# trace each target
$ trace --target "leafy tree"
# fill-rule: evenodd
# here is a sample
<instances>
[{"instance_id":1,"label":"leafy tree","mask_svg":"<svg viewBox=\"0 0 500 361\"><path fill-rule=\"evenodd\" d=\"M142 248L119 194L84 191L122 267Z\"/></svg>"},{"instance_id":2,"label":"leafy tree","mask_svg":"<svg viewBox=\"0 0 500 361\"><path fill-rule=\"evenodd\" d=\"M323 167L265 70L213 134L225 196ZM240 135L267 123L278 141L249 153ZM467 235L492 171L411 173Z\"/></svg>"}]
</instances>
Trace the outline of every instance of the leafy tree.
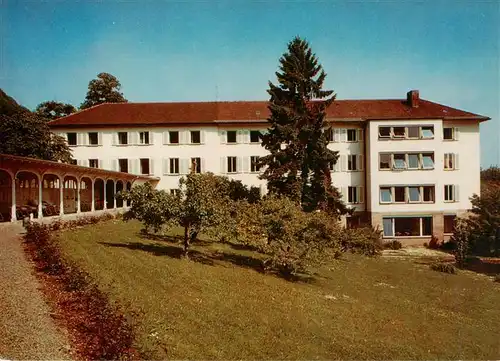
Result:
<instances>
[{"instance_id":1,"label":"leafy tree","mask_svg":"<svg viewBox=\"0 0 500 361\"><path fill-rule=\"evenodd\" d=\"M72 105L54 101L47 101L38 105L35 112L42 117L46 118L50 120L56 119L76 112L76 108Z\"/></svg>"},{"instance_id":2,"label":"leafy tree","mask_svg":"<svg viewBox=\"0 0 500 361\"><path fill-rule=\"evenodd\" d=\"M491 182L500 183L500 167L494 166L481 170L481 181L486 182Z\"/></svg>"},{"instance_id":3,"label":"leafy tree","mask_svg":"<svg viewBox=\"0 0 500 361\"><path fill-rule=\"evenodd\" d=\"M454 254L456 263L459 268L464 268L467 258L467 257L470 252L470 244L469 240L470 234L470 228L466 219L458 218L454 227L454 232L451 238L451 242L455 244Z\"/></svg>"},{"instance_id":4,"label":"leafy tree","mask_svg":"<svg viewBox=\"0 0 500 361\"><path fill-rule=\"evenodd\" d=\"M229 191L229 197L234 201L245 200L251 203L257 203L260 199L260 189L253 186L249 187L243 184L241 180L227 179L228 183Z\"/></svg>"},{"instance_id":5,"label":"leafy tree","mask_svg":"<svg viewBox=\"0 0 500 361\"><path fill-rule=\"evenodd\" d=\"M271 114L268 120L270 127L268 134L264 135L262 145L271 153L260 159L260 165L267 166L262 176L268 183L269 192L289 197L301 205L304 210L309 211L320 209L335 215L345 214L348 210L342 201L339 191L332 185L330 165L338 160L338 153L327 149L328 141L324 121L326 110L335 99L334 91L321 89L326 75L306 40L296 37L288 45L288 50L280 59L280 72L276 73L279 85L269 82L270 105L269 107Z\"/></svg>"},{"instance_id":6,"label":"leafy tree","mask_svg":"<svg viewBox=\"0 0 500 361\"><path fill-rule=\"evenodd\" d=\"M71 159L71 151L62 137L57 136L51 132L47 124L46 120L31 112L26 108L21 106L12 98L0 90L0 153L29 157L47 160L69 162Z\"/></svg>"},{"instance_id":7,"label":"leafy tree","mask_svg":"<svg viewBox=\"0 0 500 361\"><path fill-rule=\"evenodd\" d=\"M155 231L166 230L175 224L184 228L184 252L187 258L191 243L196 241L198 234L202 232L213 237L227 237L232 233L231 202L227 179L210 173L198 174L191 173L179 181L180 192L176 195L153 189L151 185L147 184L135 187L129 192L125 192L122 197L132 202L130 217L136 218L142 221L148 229L152 227Z\"/></svg>"},{"instance_id":8,"label":"leafy tree","mask_svg":"<svg viewBox=\"0 0 500 361\"><path fill-rule=\"evenodd\" d=\"M470 251L476 254L488 256L496 255L500 255L500 184L496 184L492 183L488 188L482 188L481 196L475 195L471 198L472 208L470 211L472 214L467 220L469 228L469 233Z\"/></svg>"},{"instance_id":9,"label":"leafy tree","mask_svg":"<svg viewBox=\"0 0 500 361\"><path fill-rule=\"evenodd\" d=\"M83 103L81 104L80 109L84 109L103 103L119 103L128 102L120 91L121 85L116 77L108 73L99 73L96 80L95 78L89 82L87 95Z\"/></svg>"}]
</instances>

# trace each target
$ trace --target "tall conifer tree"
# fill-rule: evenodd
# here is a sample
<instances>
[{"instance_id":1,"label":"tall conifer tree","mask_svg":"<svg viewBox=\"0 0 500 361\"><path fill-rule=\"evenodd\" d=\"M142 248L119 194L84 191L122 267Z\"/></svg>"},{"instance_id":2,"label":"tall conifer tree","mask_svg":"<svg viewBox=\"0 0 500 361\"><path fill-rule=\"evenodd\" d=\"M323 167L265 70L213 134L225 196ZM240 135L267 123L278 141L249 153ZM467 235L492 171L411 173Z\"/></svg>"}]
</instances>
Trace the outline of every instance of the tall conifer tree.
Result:
<instances>
[{"instance_id":1,"label":"tall conifer tree","mask_svg":"<svg viewBox=\"0 0 500 361\"><path fill-rule=\"evenodd\" d=\"M268 120L270 124L269 131L263 138L262 144L271 154L260 159L260 164L267 167L262 176L268 183L269 192L287 196L301 204L304 210L309 211L320 209L336 215L344 214L348 211L337 189L332 186L330 164L335 164L339 158L338 153L327 149L328 139L324 122L327 109L335 99L334 91L321 89L326 75L306 40L296 37L288 45L288 50L280 59L280 71L276 73L279 85L269 82L270 103L269 107L271 114Z\"/></svg>"}]
</instances>

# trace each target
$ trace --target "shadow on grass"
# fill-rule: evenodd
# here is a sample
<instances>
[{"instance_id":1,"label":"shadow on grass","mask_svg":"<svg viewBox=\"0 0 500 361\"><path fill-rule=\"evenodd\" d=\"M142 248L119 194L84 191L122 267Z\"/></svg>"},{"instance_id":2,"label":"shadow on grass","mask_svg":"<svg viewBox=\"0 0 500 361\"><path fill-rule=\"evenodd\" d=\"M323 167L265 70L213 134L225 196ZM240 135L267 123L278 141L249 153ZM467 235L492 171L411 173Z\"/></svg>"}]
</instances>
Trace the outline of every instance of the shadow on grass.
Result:
<instances>
[{"instance_id":1,"label":"shadow on grass","mask_svg":"<svg viewBox=\"0 0 500 361\"><path fill-rule=\"evenodd\" d=\"M189 260L203 264L212 266L221 265L221 263L229 263L237 266L254 270L260 273L271 274L289 281L311 283L315 278L305 274L296 275L298 274L290 275L283 274L274 271L266 270L263 260L254 257L243 255L218 251L211 253L204 253L194 249L189 249ZM145 244L138 242L118 243L98 242L107 247L124 248L134 250L138 250L150 253L156 256L165 256L176 259L180 259L184 258L184 251L182 247L174 245L164 244ZM197 242L196 245L201 244Z\"/></svg>"},{"instance_id":2,"label":"shadow on grass","mask_svg":"<svg viewBox=\"0 0 500 361\"><path fill-rule=\"evenodd\" d=\"M177 243L181 243L184 241L184 237L181 235L165 235L150 233L140 232L136 232L136 236L142 239L162 242ZM211 244L212 242L205 241L203 240L197 239L196 241L196 245L205 246Z\"/></svg>"},{"instance_id":3,"label":"shadow on grass","mask_svg":"<svg viewBox=\"0 0 500 361\"><path fill-rule=\"evenodd\" d=\"M484 274L490 276L494 276L500 273L500 258L487 258L473 257L468 260L466 264L465 269L478 273Z\"/></svg>"}]
</instances>

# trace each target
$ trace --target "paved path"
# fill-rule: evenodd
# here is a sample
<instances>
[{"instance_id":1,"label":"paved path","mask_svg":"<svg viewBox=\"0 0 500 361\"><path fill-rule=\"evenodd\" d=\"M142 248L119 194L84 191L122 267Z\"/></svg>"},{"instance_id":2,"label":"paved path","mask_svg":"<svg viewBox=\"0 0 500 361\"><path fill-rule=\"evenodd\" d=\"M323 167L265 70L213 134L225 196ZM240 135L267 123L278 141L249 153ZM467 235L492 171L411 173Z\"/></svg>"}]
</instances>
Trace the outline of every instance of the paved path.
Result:
<instances>
[{"instance_id":1,"label":"paved path","mask_svg":"<svg viewBox=\"0 0 500 361\"><path fill-rule=\"evenodd\" d=\"M0 224L0 359L33 359L41 360L70 359L68 354L69 344L63 332L55 324L50 315L50 310L39 289L40 285L33 272L33 265L26 259L21 243L20 234L24 229L19 225L12 225Z\"/></svg>"}]
</instances>

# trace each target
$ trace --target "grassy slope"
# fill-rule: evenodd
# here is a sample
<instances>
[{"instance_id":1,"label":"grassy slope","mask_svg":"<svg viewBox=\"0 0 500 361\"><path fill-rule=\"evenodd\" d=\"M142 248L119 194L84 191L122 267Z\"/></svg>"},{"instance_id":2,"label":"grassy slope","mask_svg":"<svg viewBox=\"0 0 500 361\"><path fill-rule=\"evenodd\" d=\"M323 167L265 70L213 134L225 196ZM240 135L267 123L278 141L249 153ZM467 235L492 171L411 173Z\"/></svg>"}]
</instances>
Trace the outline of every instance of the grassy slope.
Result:
<instances>
[{"instance_id":1,"label":"grassy slope","mask_svg":"<svg viewBox=\"0 0 500 361\"><path fill-rule=\"evenodd\" d=\"M237 264L247 256L256 257L252 252L237 250L229 246L206 243L196 247L198 261L178 259L179 247L176 243L143 239L139 234L140 225L136 222L126 223L115 221L61 234L61 243L68 254L83 264L116 299L134 309L144 312L139 325L139 344L155 358L282 359L348 358L353 359L434 359L438 358L459 359L498 359L500 355L500 287L487 279L467 273L448 275L429 270L427 266L408 261L383 258L372 259L351 255L319 270L313 283L292 283L271 275L264 275L247 266ZM226 255L226 260L214 259L213 254Z\"/></svg>"}]
</instances>

